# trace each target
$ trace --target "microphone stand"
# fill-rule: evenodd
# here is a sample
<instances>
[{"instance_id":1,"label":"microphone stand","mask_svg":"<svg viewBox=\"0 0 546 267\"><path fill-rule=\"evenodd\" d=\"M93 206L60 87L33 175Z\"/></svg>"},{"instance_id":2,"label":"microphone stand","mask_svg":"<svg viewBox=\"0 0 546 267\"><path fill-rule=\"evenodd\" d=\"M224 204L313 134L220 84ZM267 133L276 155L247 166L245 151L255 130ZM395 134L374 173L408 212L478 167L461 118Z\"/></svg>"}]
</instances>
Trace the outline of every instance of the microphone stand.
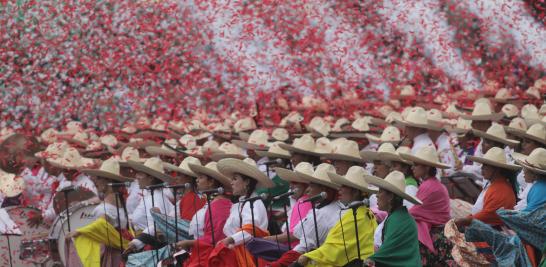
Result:
<instances>
[{"instance_id":1,"label":"microphone stand","mask_svg":"<svg viewBox=\"0 0 546 267\"><path fill-rule=\"evenodd\" d=\"M178 227L177 229L178 224L178 220L177 209L178 209L177 204L177 188L175 187L173 187L174 203L175 204L174 211L175 230L175 243L178 243Z\"/></svg>"},{"instance_id":2,"label":"microphone stand","mask_svg":"<svg viewBox=\"0 0 546 267\"><path fill-rule=\"evenodd\" d=\"M154 193L155 188L149 188L152 199L152 208L156 207L155 206ZM154 219L153 221L154 233L154 237L156 241L157 243L158 241L157 234L156 223ZM157 262L159 262L159 255L158 251L155 252L156 256ZM147 214L150 211L146 211Z\"/></svg>"},{"instance_id":3,"label":"microphone stand","mask_svg":"<svg viewBox=\"0 0 546 267\"><path fill-rule=\"evenodd\" d=\"M255 223L254 212L254 201L256 200L251 200L250 203L251 215L252 225L253 237L257 236L256 235ZM254 256L255 265L258 266L258 259L255 257ZM244 206L244 203L243 204Z\"/></svg>"},{"instance_id":4,"label":"microphone stand","mask_svg":"<svg viewBox=\"0 0 546 267\"><path fill-rule=\"evenodd\" d=\"M289 221L288 222L287 205L285 201L283 204L283 207L285 215L285 221L287 232L287 238L288 246L288 250L291 250L290 230Z\"/></svg>"},{"instance_id":5,"label":"microphone stand","mask_svg":"<svg viewBox=\"0 0 546 267\"><path fill-rule=\"evenodd\" d=\"M65 203L65 210L67 221L68 232L71 232L70 216L69 211L69 205L68 196L68 192L72 190L63 190L64 197Z\"/></svg>"},{"instance_id":6,"label":"microphone stand","mask_svg":"<svg viewBox=\"0 0 546 267\"><path fill-rule=\"evenodd\" d=\"M123 239L121 231L122 231L121 221L119 207L119 199L117 198L121 197L119 190L116 190L115 192L116 200L116 204L117 218L119 230L119 237L120 245L121 251L120 249L120 254L122 254L124 250L123 245Z\"/></svg>"},{"instance_id":7,"label":"microphone stand","mask_svg":"<svg viewBox=\"0 0 546 267\"><path fill-rule=\"evenodd\" d=\"M12 257L11 248L10 240L10 236L21 236L18 234L3 233L2 236L3 234L6 238L7 240L8 251L9 255L9 259L10 267L13 267Z\"/></svg>"},{"instance_id":8,"label":"microphone stand","mask_svg":"<svg viewBox=\"0 0 546 267\"><path fill-rule=\"evenodd\" d=\"M209 198L209 194L207 194L206 197L208 213L209 213L209 220L211 228L211 237L213 249L215 246L215 244L214 229L212 216L211 203L210 197L212 197L211 195Z\"/></svg>"},{"instance_id":9,"label":"microphone stand","mask_svg":"<svg viewBox=\"0 0 546 267\"><path fill-rule=\"evenodd\" d=\"M317 245L316 243L317 248L318 248L320 244L318 231L317 226L316 213L316 209L315 202L313 201L311 201L312 206L313 218L315 234Z\"/></svg>"},{"instance_id":10,"label":"microphone stand","mask_svg":"<svg viewBox=\"0 0 546 267\"><path fill-rule=\"evenodd\" d=\"M354 207L353 209L352 207L354 221L356 237L356 243L358 256L358 260L359 266L362 265L361 252L360 247L359 236L357 218L357 211L358 207Z\"/></svg>"}]
</instances>

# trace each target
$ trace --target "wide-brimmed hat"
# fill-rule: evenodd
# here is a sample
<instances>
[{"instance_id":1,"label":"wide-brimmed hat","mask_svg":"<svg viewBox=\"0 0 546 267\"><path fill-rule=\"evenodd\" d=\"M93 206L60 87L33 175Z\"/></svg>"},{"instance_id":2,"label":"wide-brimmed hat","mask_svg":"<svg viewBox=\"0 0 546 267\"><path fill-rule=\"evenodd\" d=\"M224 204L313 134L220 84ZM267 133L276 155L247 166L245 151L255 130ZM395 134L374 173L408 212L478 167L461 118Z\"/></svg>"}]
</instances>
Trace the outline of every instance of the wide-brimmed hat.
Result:
<instances>
[{"instance_id":1,"label":"wide-brimmed hat","mask_svg":"<svg viewBox=\"0 0 546 267\"><path fill-rule=\"evenodd\" d=\"M502 88L498 90L493 100L500 103L506 103L514 101L518 99L518 96L516 95L512 95L510 91L506 88Z\"/></svg>"},{"instance_id":2,"label":"wide-brimmed hat","mask_svg":"<svg viewBox=\"0 0 546 267\"><path fill-rule=\"evenodd\" d=\"M516 163L520 165L525 169L527 169L535 173L537 173L541 175L546 175L546 149L542 148L535 148L529 155L529 156L522 157L521 159L516 159Z\"/></svg>"},{"instance_id":3,"label":"wide-brimmed hat","mask_svg":"<svg viewBox=\"0 0 546 267\"><path fill-rule=\"evenodd\" d=\"M333 165L327 163L323 163L318 165L312 175L298 171L294 171L300 178L309 183L319 184L325 186L335 189L339 189L339 185L335 183L329 178L328 173L336 173L335 168Z\"/></svg>"},{"instance_id":4,"label":"wide-brimmed hat","mask_svg":"<svg viewBox=\"0 0 546 267\"><path fill-rule=\"evenodd\" d=\"M275 167L274 169L277 175L282 179L288 182L307 183L309 182L301 178L298 174L299 173L302 173L311 176L313 175L314 169L312 164L307 162L300 162L294 169L294 171L284 168L279 167ZM298 172L297 174L296 171Z\"/></svg>"},{"instance_id":5,"label":"wide-brimmed hat","mask_svg":"<svg viewBox=\"0 0 546 267\"><path fill-rule=\"evenodd\" d=\"M400 131L397 127L391 126L387 126L379 137L374 135L369 134L365 134L367 139L373 142L380 143L387 143L385 142L392 143L399 143L401 139L400 135Z\"/></svg>"},{"instance_id":6,"label":"wide-brimmed hat","mask_svg":"<svg viewBox=\"0 0 546 267\"><path fill-rule=\"evenodd\" d=\"M120 166L124 167L128 166L127 161L132 160L130 161L143 162L147 160L147 158L141 158L138 149L137 149L133 147L125 147L122 151L120 156L117 159L120 165Z\"/></svg>"},{"instance_id":7,"label":"wide-brimmed hat","mask_svg":"<svg viewBox=\"0 0 546 267\"><path fill-rule=\"evenodd\" d=\"M309 132L317 134L320 136L328 136L331 130L330 125L324 118L315 115L306 127Z\"/></svg>"},{"instance_id":8,"label":"wide-brimmed hat","mask_svg":"<svg viewBox=\"0 0 546 267\"><path fill-rule=\"evenodd\" d=\"M531 104L527 104L522 107L522 108L520 112L521 113L521 117L526 121L528 125L534 124L538 122L540 122L541 119L538 108L535 105Z\"/></svg>"},{"instance_id":9,"label":"wide-brimmed hat","mask_svg":"<svg viewBox=\"0 0 546 267\"><path fill-rule=\"evenodd\" d=\"M344 131L343 127L350 125L351 123L347 118L343 117L337 119L332 129L330 130L333 132L340 132Z\"/></svg>"},{"instance_id":10,"label":"wide-brimmed hat","mask_svg":"<svg viewBox=\"0 0 546 267\"><path fill-rule=\"evenodd\" d=\"M499 124L495 123L493 123L488 129L486 132L481 131L476 129L472 129L472 131L473 135L486 139L497 142L499 142L506 145L515 145L519 143L519 141L510 139L509 140L503 126Z\"/></svg>"},{"instance_id":11,"label":"wide-brimmed hat","mask_svg":"<svg viewBox=\"0 0 546 267\"><path fill-rule=\"evenodd\" d=\"M132 181L134 179L120 175L120 166L118 161L114 158L110 158L104 161L103 161L99 169L84 169L80 171L92 176L101 177L117 181L122 182Z\"/></svg>"},{"instance_id":12,"label":"wide-brimmed hat","mask_svg":"<svg viewBox=\"0 0 546 267\"><path fill-rule=\"evenodd\" d=\"M239 133L240 132L253 130L257 128L255 121L251 117L247 117L239 120L233 125L233 129L235 133Z\"/></svg>"},{"instance_id":13,"label":"wide-brimmed hat","mask_svg":"<svg viewBox=\"0 0 546 267\"><path fill-rule=\"evenodd\" d=\"M4 170L0 169L0 193L6 197L14 197L18 195L24 191L25 189L25 182L23 178L19 177L14 174L5 172Z\"/></svg>"},{"instance_id":14,"label":"wide-brimmed hat","mask_svg":"<svg viewBox=\"0 0 546 267\"><path fill-rule=\"evenodd\" d=\"M505 114L503 115L507 118L513 118L519 115L519 109L516 105L512 104L506 104L501 108L501 112Z\"/></svg>"},{"instance_id":15,"label":"wide-brimmed hat","mask_svg":"<svg viewBox=\"0 0 546 267\"><path fill-rule=\"evenodd\" d=\"M212 161L214 162L210 162L204 166L200 164L195 164L189 163L188 165L192 172L198 175L203 174L218 181L226 191L232 191L231 183L231 179L224 175L218 170L217 163L217 162Z\"/></svg>"},{"instance_id":16,"label":"wide-brimmed hat","mask_svg":"<svg viewBox=\"0 0 546 267\"><path fill-rule=\"evenodd\" d=\"M68 134L67 133L63 133L58 136L59 139L67 141L68 143L82 147L84 147L88 146L91 141L87 132L77 132L76 133L72 133Z\"/></svg>"},{"instance_id":17,"label":"wide-brimmed hat","mask_svg":"<svg viewBox=\"0 0 546 267\"><path fill-rule=\"evenodd\" d=\"M56 129L52 128L48 128L41 133L39 138L38 138L40 142L47 144L49 144L53 143L57 141L57 136L60 134Z\"/></svg>"},{"instance_id":18,"label":"wide-brimmed hat","mask_svg":"<svg viewBox=\"0 0 546 267\"><path fill-rule=\"evenodd\" d=\"M288 159L292 158L290 152L282 148L280 145L283 142L275 142L270 145L270 146L268 151L265 151L257 150L256 153L258 156L262 157L275 158Z\"/></svg>"},{"instance_id":19,"label":"wide-brimmed hat","mask_svg":"<svg viewBox=\"0 0 546 267\"><path fill-rule=\"evenodd\" d=\"M338 144L334 147L334 151L331 153L323 154L322 157L333 160L351 161L352 162L363 163L364 161L360 156L358 145L355 141L349 140L344 140Z\"/></svg>"},{"instance_id":20,"label":"wide-brimmed hat","mask_svg":"<svg viewBox=\"0 0 546 267\"><path fill-rule=\"evenodd\" d=\"M455 133L459 135L463 135L471 131L472 129L472 122L471 120L467 120L460 117L457 119L457 123L453 126L453 125L446 124L444 127L445 130L451 133Z\"/></svg>"},{"instance_id":21,"label":"wide-brimmed hat","mask_svg":"<svg viewBox=\"0 0 546 267\"><path fill-rule=\"evenodd\" d=\"M422 205L422 201L417 198L405 193L405 189L406 185L405 181L405 177L403 173L398 171L393 171L387 175L384 179L374 176L370 175L366 175L365 178L368 183L390 192L397 195L402 198L411 202L418 205Z\"/></svg>"},{"instance_id":22,"label":"wide-brimmed hat","mask_svg":"<svg viewBox=\"0 0 546 267\"><path fill-rule=\"evenodd\" d=\"M315 156L316 156L320 155L315 152L315 147L316 145L315 141L311 135L304 135L298 138L295 138L292 144L285 144L283 143L279 144L280 147L291 152L293 152Z\"/></svg>"},{"instance_id":23,"label":"wide-brimmed hat","mask_svg":"<svg viewBox=\"0 0 546 267\"><path fill-rule=\"evenodd\" d=\"M403 160L404 159L412 162L416 164L420 164L434 167L442 169L446 169L450 168L450 166L442 163L439 161L439 157L437 152L434 147L427 146L422 148L417 151L415 155L408 153L399 153Z\"/></svg>"},{"instance_id":24,"label":"wide-brimmed hat","mask_svg":"<svg viewBox=\"0 0 546 267\"><path fill-rule=\"evenodd\" d=\"M236 173L242 174L256 180L258 182L257 186L263 188L271 188L275 186L275 184L264 173L260 171L255 161L249 158L243 160L237 159L230 158L226 159L223 159L219 161L217 166L219 171L226 176L231 178Z\"/></svg>"},{"instance_id":25,"label":"wide-brimmed hat","mask_svg":"<svg viewBox=\"0 0 546 267\"><path fill-rule=\"evenodd\" d=\"M475 121L497 121L501 119L504 115L503 113L497 113L493 112L493 111L490 104L485 102L478 102L480 103L476 103L471 115L468 115L464 114L460 116L464 119Z\"/></svg>"},{"instance_id":26,"label":"wide-brimmed hat","mask_svg":"<svg viewBox=\"0 0 546 267\"><path fill-rule=\"evenodd\" d=\"M388 161L395 160L398 158L395 147L392 143L383 143L378 147L376 151L370 150L365 150L360 152L360 155L363 160L367 162L371 162L379 160L379 161L383 161L388 160Z\"/></svg>"},{"instance_id":27,"label":"wide-brimmed hat","mask_svg":"<svg viewBox=\"0 0 546 267\"><path fill-rule=\"evenodd\" d=\"M58 158L62 157L68 148L69 146L67 142L56 142L48 145L44 151L40 151L34 154L34 156L41 159L54 158Z\"/></svg>"},{"instance_id":28,"label":"wide-brimmed hat","mask_svg":"<svg viewBox=\"0 0 546 267\"><path fill-rule=\"evenodd\" d=\"M176 166L172 164L163 161L163 165L165 169L172 171L175 171L195 178L198 176L189 168L189 164L200 165L202 165L201 164L200 160L194 157L191 156L185 157L179 165L180 166Z\"/></svg>"},{"instance_id":29,"label":"wide-brimmed hat","mask_svg":"<svg viewBox=\"0 0 546 267\"><path fill-rule=\"evenodd\" d=\"M405 127L409 126L431 130L441 130L441 126L434 123L429 123L427 113L425 109L421 107L414 107L409 110L407 116L403 116L403 120L395 119L395 124Z\"/></svg>"},{"instance_id":30,"label":"wide-brimmed hat","mask_svg":"<svg viewBox=\"0 0 546 267\"><path fill-rule=\"evenodd\" d=\"M358 118L351 123L351 129L347 131L343 131L333 132L330 133L330 137L334 137L335 138L339 137L354 138L367 138L366 136L369 131L370 133L370 129L369 125L373 119L369 116L366 116Z\"/></svg>"},{"instance_id":31,"label":"wide-brimmed hat","mask_svg":"<svg viewBox=\"0 0 546 267\"><path fill-rule=\"evenodd\" d=\"M346 176L337 175L339 174L329 172L328 175L329 177L334 183L354 188L363 192L372 194L379 192L376 189L370 188L364 177L364 176L369 174L363 167L357 166L353 166L348 169Z\"/></svg>"},{"instance_id":32,"label":"wide-brimmed hat","mask_svg":"<svg viewBox=\"0 0 546 267\"><path fill-rule=\"evenodd\" d=\"M231 158L242 159L246 158L246 156L243 150L238 146L234 144L227 142L225 142L220 145L216 151L212 153L211 158L212 160L217 161L218 161L225 158Z\"/></svg>"},{"instance_id":33,"label":"wide-brimmed hat","mask_svg":"<svg viewBox=\"0 0 546 267\"><path fill-rule=\"evenodd\" d=\"M441 131L444 125L446 124L441 111L433 108L426 111L427 115L427 119L428 123L436 126L438 127L434 130Z\"/></svg>"},{"instance_id":34,"label":"wide-brimmed hat","mask_svg":"<svg viewBox=\"0 0 546 267\"><path fill-rule=\"evenodd\" d=\"M176 157L177 155L176 151L175 151L178 147L178 141L175 139L167 139L161 146L155 145L145 147L145 151L149 154L153 156L161 156Z\"/></svg>"},{"instance_id":35,"label":"wide-brimmed hat","mask_svg":"<svg viewBox=\"0 0 546 267\"><path fill-rule=\"evenodd\" d=\"M327 153L332 153L334 150L335 145L329 138L325 137L321 137L317 139L316 139L314 152L320 155L329 154Z\"/></svg>"},{"instance_id":36,"label":"wide-brimmed hat","mask_svg":"<svg viewBox=\"0 0 546 267\"><path fill-rule=\"evenodd\" d=\"M513 134L516 132L520 133L524 133L526 132L528 128L527 124L523 118L519 117L514 117L510 122L508 126L505 126L505 131L508 133Z\"/></svg>"},{"instance_id":37,"label":"wide-brimmed hat","mask_svg":"<svg viewBox=\"0 0 546 267\"><path fill-rule=\"evenodd\" d=\"M280 127L286 127L290 124L296 125L299 126L300 124L304 119L304 118L299 112L295 111L293 111L283 118L279 124Z\"/></svg>"},{"instance_id":38,"label":"wide-brimmed hat","mask_svg":"<svg viewBox=\"0 0 546 267\"><path fill-rule=\"evenodd\" d=\"M540 123L536 123L532 125L524 132L516 131L512 132L512 134L523 138L528 139L535 141L544 145L546 145L546 129L544 125Z\"/></svg>"},{"instance_id":39,"label":"wide-brimmed hat","mask_svg":"<svg viewBox=\"0 0 546 267\"><path fill-rule=\"evenodd\" d=\"M77 169L88 168L93 167L97 163L94 159L88 158L83 157L76 148L68 147L65 152L61 157L54 157L56 158L51 157L47 158L48 163L56 167L70 170Z\"/></svg>"},{"instance_id":40,"label":"wide-brimmed hat","mask_svg":"<svg viewBox=\"0 0 546 267\"><path fill-rule=\"evenodd\" d=\"M275 128L272 132L271 136L273 140L284 142L290 138L289 132L284 128Z\"/></svg>"},{"instance_id":41,"label":"wide-brimmed hat","mask_svg":"<svg viewBox=\"0 0 546 267\"><path fill-rule=\"evenodd\" d=\"M468 159L472 161L501 168L511 170L516 171L522 168L517 165L507 163L506 158L505 150L501 148L497 147L491 147L482 157L472 156L468 156Z\"/></svg>"},{"instance_id":42,"label":"wide-brimmed hat","mask_svg":"<svg viewBox=\"0 0 546 267\"><path fill-rule=\"evenodd\" d=\"M267 150L268 148L268 140L269 136L267 132L265 130L257 129L259 130L254 130L250 135L246 141L240 140L233 140L232 143L242 148L252 150Z\"/></svg>"},{"instance_id":43,"label":"wide-brimmed hat","mask_svg":"<svg viewBox=\"0 0 546 267\"><path fill-rule=\"evenodd\" d=\"M164 170L163 163L159 157L153 157L148 159L143 163L135 161L129 160L127 161L127 165L137 171L142 172L159 179L164 182L171 183L174 179L170 176L166 174Z\"/></svg>"},{"instance_id":44,"label":"wide-brimmed hat","mask_svg":"<svg viewBox=\"0 0 546 267\"><path fill-rule=\"evenodd\" d=\"M219 149L220 144L217 142L213 140L207 140L202 146L198 146L192 149L185 150L180 152L188 156L192 156L200 158L213 155L213 154L221 152Z\"/></svg>"},{"instance_id":45,"label":"wide-brimmed hat","mask_svg":"<svg viewBox=\"0 0 546 267\"><path fill-rule=\"evenodd\" d=\"M196 146L197 148L197 141L194 136L193 136L189 134L185 134L178 139L179 144L186 150L190 150L195 148Z\"/></svg>"}]
</instances>

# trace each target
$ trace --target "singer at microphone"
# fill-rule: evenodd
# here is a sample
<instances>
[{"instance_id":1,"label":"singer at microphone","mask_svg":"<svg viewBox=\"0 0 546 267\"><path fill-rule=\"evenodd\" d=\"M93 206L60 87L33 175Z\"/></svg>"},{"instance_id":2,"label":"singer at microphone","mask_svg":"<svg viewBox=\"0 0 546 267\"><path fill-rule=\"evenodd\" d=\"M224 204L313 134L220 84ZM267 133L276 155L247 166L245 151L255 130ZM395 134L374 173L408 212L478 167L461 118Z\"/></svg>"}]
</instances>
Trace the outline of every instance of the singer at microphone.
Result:
<instances>
[{"instance_id":1,"label":"singer at microphone","mask_svg":"<svg viewBox=\"0 0 546 267\"><path fill-rule=\"evenodd\" d=\"M290 190L287 192L276 196L271 199L275 201L282 199L283 198L285 198L291 196L298 193L298 189L296 187L294 190Z\"/></svg>"},{"instance_id":2,"label":"singer at microphone","mask_svg":"<svg viewBox=\"0 0 546 267\"><path fill-rule=\"evenodd\" d=\"M214 189L199 191L199 193L204 194L212 195L213 194L222 194L224 193L224 189L223 187L219 187L215 189Z\"/></svg>"},{"instance_id":3,"label":"singer at microphone","mask_svg":"<svg viewBox=\"0 0 546 267\"><path fill-rule=\"evenodd\" d=\"M167 186L167 183L159 183L161 184L151 185L146 187L147 190L153 190L157 189L164 188Z\"/></svg>"},{"instance_id":4,"label":"singer at microphone","mask_svg":"<svg viewBox=\"0 0 546 267\"><path fill-rule=\"evenodd\" d=\"M326 192L322 192L318 194L303 201L305 202L303 203L308 202L314 202L321 201L327 198L327 196L328 196Z\"/></svg>"},{"instance_id":5,"label":"singer at microphone","mask_svg":"<svg viewBox=\"0 0 546 267\"><path fill-rule=\"evenodd\" d=\"M278 159L267 161L262 163L261 165L272 165L279 164L277 165L283 164L283 160L279 158L276 158Z\"/></svg>"}]
</instances>

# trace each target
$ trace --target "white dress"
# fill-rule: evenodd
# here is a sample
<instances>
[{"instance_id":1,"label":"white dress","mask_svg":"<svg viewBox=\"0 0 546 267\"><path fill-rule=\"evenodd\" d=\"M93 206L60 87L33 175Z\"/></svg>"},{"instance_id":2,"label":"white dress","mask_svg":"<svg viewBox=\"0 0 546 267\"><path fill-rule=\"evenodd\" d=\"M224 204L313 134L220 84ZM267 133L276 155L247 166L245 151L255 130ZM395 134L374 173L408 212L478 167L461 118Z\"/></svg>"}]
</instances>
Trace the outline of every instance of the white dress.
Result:
<instances>
[{"instance_id":1,"label":"white dress","mask_svg":"<svg viewBox=\"0 0 546 267\"><path fill-rule=\"evenodd\" d=\"M251 232L240 230L242 226L246 225L253 224L250 202L245 202L243 203L239 202L232 205L229 216L227 219L223 229L224 234L228 237L232 237L236 246L250 241L253 237ZM267 210L262 200L256 200L253 205L254 221L255 227L265 230L268 230L268 221ZM243 196L239 198L240 201L246 198ZM254 193L250 197L258 196Z\"/></svg>"},{"instance_id":2,"label":"white dress","mask_svg":"<svg viewBox=\"0 0 546 267\"><path fill-rule=\"evenodd\" d=\"M316 210L316 216L318 235L319 240L316 240L315 227L312 210L311 209L303 220L295 226L293 233L295 237L299 239L299 244L294 247L293 250L303 254L303 253L308 252L320 246L325 240L330 230L340 219L347 210L342 211L343 205L338 201L333 201L333 202L321 208Z\"/></svg>"}]
</instances>

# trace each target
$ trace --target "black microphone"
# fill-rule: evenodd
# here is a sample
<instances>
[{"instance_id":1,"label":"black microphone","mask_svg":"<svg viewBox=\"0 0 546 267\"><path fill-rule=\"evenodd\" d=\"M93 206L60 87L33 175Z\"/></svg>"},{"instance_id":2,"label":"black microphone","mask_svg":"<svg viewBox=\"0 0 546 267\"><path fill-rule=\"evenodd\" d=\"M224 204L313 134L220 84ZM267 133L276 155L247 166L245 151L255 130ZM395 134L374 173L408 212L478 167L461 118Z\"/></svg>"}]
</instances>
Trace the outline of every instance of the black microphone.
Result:
<instances>
[{"instance_id":1,"label":"black microphone","mask_svg":"<svg viewBox=\"0 0 546 267\"><path fill-rule=\"evenodd\" d=\"M268 198L268 194L267 193L263 193L257 196L252 197L241 200L240 202L245 202L249 201L252 202L257 200L260 199L264 200Z\"/></svg>"},{"instance_id":2,"label":"black microphone","mask_svg":"<svg viewBox=\"0 0 546 267\"><path fill-rule=\"evenodd\" d=\"M181 184L166 186L166 188L177 189L183 188L188 189L186 188L191 188L191 184L189 183L184 183L186 184Z\"/></svg>"},{"instance_id":3,"label":"black microphone","mask_svg":"<svg viewBox=\"0 0 546 267\"><path fill-rule=\"evenodd\" d=\"M298 193L299 189L295 188L296 189L290 190L289 191L282 194L276 196L271 199L276 200L278 200L295 194Z\"/></svg>"},{"instance_id":4,"label":"black microphone","mask_svg":"<svg viewBox=\"0 0 546 267\"><path fill-rule=\"evenodd\" d=\"M369 207L369 200L367 199L365 199L361 201L355 201L349 204L349 205L342 209L342 210L353 209L357 208L361 206L365 206Z\"/></svg>"},{"instance_id":5,"label":"black microphone","mask_svg":"<svg viewBox=\"0 0 546 267\"><path fill-rule=\"evenodd\" d=\"M264 163L261 164L263 165L268 165L281 164L283 163L282 159L278 158L277 159L264 162Z\"/></svg>"},{"instance_id":6,"label":"black microphone","mask_svg":"<svg viewBox=\"0 0 546 267\"><path fill-rule=\"evenodd\" d=\"M151 190L162 188L166 187L167 185L167 183L162 183L160 184L147 186L146 189Z\"/></svg>"},{"instance_id":7,"label":"black microphone","mask_svg":"<svg viewBox=\"0 0 546 267\"><path fill-rule=\"evenodd\" d=\"M312 197L307 199L304 202L303 200L304 204L306 202L314 202L318 201L323 200L328 196L326 192L322 192Z\"/></svg>"},{"instance_id":8,"label":"black microphone","mask_svg":"<svg viewBox=\"0 0 546 267\"><path fill-rule=\"evenodd\" d=\"M108 183L108 186L113 187L130 187L131 183L132 182L123 182L121 183Z\"/></svg>"},{"instance_id":9,"label":"black microphone","mask_svg":"<svg viewBox=\"0 0 546 267\"><path fill-rule=\"evenodd\" d=\"M224 192L224 188L222 187L217 187L219 188L209 190L199 191L199 193L204 194L216 194L214 193L223 194Z\"/></svg>"},{"instance_id":10,"label":"black microphone","mask_svg":"<svg viewBox=\"0 0 546 267\"><path fill-rule=\"evenodd\" d=\"M67 192L76 190L76 187L73 185L69 185L71 186L67 186L59 190L58 192Z\"/></svg>"}]
</instances>

